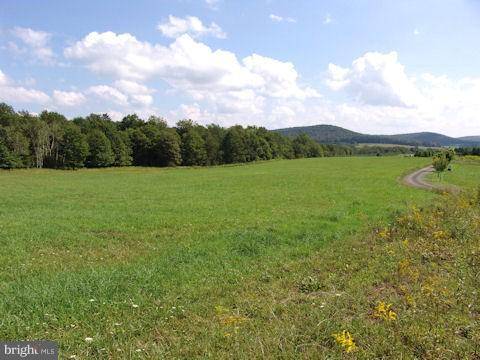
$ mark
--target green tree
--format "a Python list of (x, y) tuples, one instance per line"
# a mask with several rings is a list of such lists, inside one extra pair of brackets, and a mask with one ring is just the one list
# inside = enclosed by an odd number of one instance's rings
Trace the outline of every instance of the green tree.
[(75, 124), (71, 123), (64, 127), (64, 133), (59, 145), (59, 152), (60, 166), (69, 169), (75, 169), (84, 167), (87, 156), (89, 153), (89, 146), (85, 136)]
[(33, 165), (38, 168), (42, 168), (44, 166), (44, 162), (45, 158), (48, 153), (49, 145), (49, 132), (48, 125), (44, 122), (40, 120), (38, 116), (34, 116), (26, 112), (20, 114), (25, 127), (25, 133), (30, 145), (32, 151), (33, 157)]
[(200, 136), (195, 128), (191, 127), (191, 128), (185, 130), (181, 136), (182, 143), (181, 146), (182, 164), (187, 166), (200, 165), (205, 165), (207, 161), (207, 154), (204, 139)]
[(98, 130), (94, 130), (87, 134), (87, 140), (89, 148), (89, 153), (87, 157), (86, 162), (87, 167), (107, 167), (113, 165), (115, 160), (115, 156), (112, 149), (110, 140), (106, 136), (102, 131)]
[(141, 128), (136, 128), (134, 129), (129, 129), (127, 133), (129, 137), (130, 144), (131, 144), (133, 163), (135, 165), (152, 165), (148, 163), (151, 143), (150, 140)]
[(11, 169), (19, 167), (19, 162), (20, 160), (15, 155), (7, 146), (1, 138), (0, 139), (0, 169)]
[(292, 143), (295, 155), (296, 158), (311, 157), (316, 157), (323, 156), (322, 147), (306, 134), (301, 134), (294, 138)]
[(44, 166), (49, 167), (55, 168), (59, 166), (59, 144), (62, 140), (64, 129), (67, 123), (67, 119), (62, 115), (55, 112), (44, 111), (39, 115), (39, 120), (45, 124), (47, 133), (47, 140), (45, 152)]
[(7, 148), (10, 154), (11, 158), (11, 162), (12, 168), (19, 168), (28, 167), (31, 165), (30, 148), (30, 144), (27, 138), (21, 128), (19, 123), (15, 123), (10, 126), (3, 128), (0, 125), (0, 138), (4, 139), (3, 142)]
[(125, 116), (122, 120), (118, 125), (118, 128), (123, 131), (126, 130), (141, 127), (144, 123), (145, 122), (136, 115), (138, 114), (132, 114)]
[(113, 165), (116, 166), (130, 166), (132, 163), (132, 151), (129, 138), (127, 134), (123, 132), (116, 131), (111, 134), (111, 144), (115, 159)]
[(441, 174), (446, 170), (449, 164), (449, 162), (448, 157), (447, 157), (445, 152), (441, 152), (434, 156), (432, 164), (439, 178), (441, 178)]
[(175, 166), (180, 165), (182, 160), (181, 155), (181, 141), (179, 136), (177, 132), (173, 129), (163, 129), (159, 134), (154, 144), (152, 149), (155, 156), (155, 165), (162, 166)]
[(14, 124), (14, 123), (18, 121), (18, 115), (11, 106), (10, 106), (5, 103), (0, 103), (0, 126), (10, 126)]
[(207, 159), (206, 161), (207, 165), (217, 165), (223, 163), (223, 156), (222, 145), (225, 135), (225, 129), (217, 125), (211, 124), (206, 127), (203, 137), (204, 139)]
[(225, 163), (239, 163), (246, 162), (248, 157), (248, 152), (247, 147), (245, 141), (245, 133), (244, 129), (240, 126), (235, 126), (228, 129), (224, 138), (222, 146), (224, 158)]

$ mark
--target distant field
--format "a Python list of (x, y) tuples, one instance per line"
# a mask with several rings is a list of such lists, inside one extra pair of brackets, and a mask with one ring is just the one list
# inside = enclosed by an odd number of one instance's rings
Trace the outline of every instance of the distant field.
[(450, 183), (464, 188), (474, 188), (480, 186), (480, 157), (477, 159), (470, 157), (462, 158), (464, 157), (458, 157), (452, 164), (452, 171), (447, 171), (442, 175), (440, 180), (436, 173), (429, 176), (429, 180), (435, 183), (436, 182)]
[[(0, 265), (0, 339), (44, 338), (59, 341), (64, 356), (117, 358), (174, 356), (185, 357), (227, 355), (236, 352), (247, 354), (249, 348), (273, 347), (280, 353), (292, 351), (289, 341), (301, 341), (295, 327), (282, 327), (272, 338), (275, 344), (263, 344), (261, 338), (269, 335), (257, 329), (275, 328), (275, 316), (249, 305), (266, 294), (266, 285), (273, 279), (296, 277), (287, 264), (328, 248), (342, 247), (347, 239), (360, 236), (374, 224), (384, 223), (412, 204), (425, 204), (437, 195), (402, 186), (397, 180), (404, 172), (429, 164), (430, 158), (381, 157), (377, 158), (323, 158), (268, 162), (239, 166), (167, 169), (147, 168), (126, 168), (72, 171), (24, 170), (0, 172)], [(468, 165), (458, 172), (470, 172)]]

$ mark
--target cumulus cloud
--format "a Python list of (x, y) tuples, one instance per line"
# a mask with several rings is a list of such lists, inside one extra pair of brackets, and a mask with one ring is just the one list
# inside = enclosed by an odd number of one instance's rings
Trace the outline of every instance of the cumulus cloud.
[(272, 21), (277, 22), (283, 22), (296, 23), (296, 19), (289, 17), (283, 17), (278, 15), (272, 14), (270, 14), (269, 17)]
[(70, 107), (74, 107), (82, 104), (86, 102), (86, 98), (82, 93), (73, 91), (66, 91), (54, 90), (53, 93), (53, 98), (54, 102), (60, 106)]
[(360, 102), (371, 105), (388, 106), (398, 106), (409, 107), (418, 105), (422, 100), (422, 96), (415, 86), (414, 80), (406, 75), (404, 67), (398, 60), (398, 56), (396, 52), (391, 52), (386, 54), (375, 52), (370, 52), (355, 60), (350, 68), (343, 68), (334, 64), (329, 64), (327, 84), (333, 91), (344, 90)]
[[(65, 57), (84, 62), (89, 69), (97, 74), (112, 76), (118, 79), (114, 85), (117, 90), (140, 103), (147, 104), (151, 103), (151, 91), (141, 83), (153, 78), (162, 79), (175, 90), (188, 94), (197, 102), (203, 101), (209, 103), (212, 108), (221, 113), (233, 112), (246, 114), (251, 113), (261, 113), (267, 99), (286, 98), (306, 99), (320, 96), (315, 90), (309, 87), (300, 85), (298, 80), (299, 76), (293, 64), (254, 54), (239, 60), (234, 53), (222, 50), (214, 50), (185, 33), (167, 47), (140, 41), (130, 34), (116, 34), (112, 32), (100, 33), (93, 32), (65, 50)], [(113, 91), (103, 88), (102, 95), (116, 98), (122, 103), (124, 98), (117, 95), (113, 97)]]
[(38, 60), (42, 63), (47, 65), (55, 63), (55, 55), (50, 45), (51, 34), (47, 32), (34, 30), (30, 28), (16, 27), (10, 32), (23, 43), (23, 47), (18, 46), (16, 43), (10, 42), (9, 47), (10, 50), (15, 53), (22, 53), (29, 52)]
[(92, 86), (88, 88), (87, 92), (107, 101), (113, 102), (119, 105), (124, 106), (128, 105), (128, 97), (117, 89), (113, 87), (106, 85), (95, 85), (97, 86)]
[(150, 106), (153, 102), (153, 98), (151, 94), (155, 91), (146, 86), (133, 81), (125, 80), (117, 80), (114, 84), (116, 88), (129, 96), (131, 101), (138, 104), (145, 106)]
[(189, 34), (191, 37), (196, 38), (203, 36), (211, 36), (222, 39), (226, 39), (226, 33), (217, 24), (213, 22), (208, 26), (204, 25), (200, 19), (194, 16), (187, 16), (184, 18), (180, 18), (169, 14), (168, 20), (157, 25), (157, 29), (165, 36), (171, 38), (176, 38), (184, 34)]
[(47, 94), (41, 91), (20, 86), (16, 86), (14, 82), (12, 81), (0, 70), (0, 102), (21, 103), (29, 103), (44, 104), (48, 102), (50, 98)]
[(413, 131), (438, 131), (453, 135), (480, 133), (480, 123), (476, 115), (480, 112), (479, 96), (480, 92), (480, 79), (462, 79), (458, 80), (427, 74), (409, 74), (401, 63), (396, 52), (385, 53), (369, 52), (354, 60), (350, 66), (329, 65), (325, 81), (331, 91), (345, 93), (345, 100), (332, 102), (323, 97), (313, 88), (303, 84), (294, 64), (257, 54), (239, 58), (232, 52), (219, 49), (215, 50), (187, 34), (180, 35), (167, 46), (141, 41), (130, 34), (102, 33), (92, 32), (64, 50), (64, 54), (68, 59), (83, 64), (95, 74), (109, 77), (110, 83), (89, 88), (83, 94), (103, 100), (97, 107), (124, 114), (134, 111), (145, 114), (155, 111), (153, 99), (154, 90), (146, 84), (160, 79), (170, 86), (170, 92), (181, 96), (188, 95), (192, 101), (182, 100), (183, 104), (169, 113), (174, 119), (186, 117), (205, 123), (215, 122), (227, 126), (239, 123), (261, 125), (273, 128), (323, 123), (330, 123), (360, 131), (376, 133), (389, 133)]
[(277, 98), (294, 98), (303, 99), (311, 97), (318, 97), (319, 95), (316, 90), (309, 87), (300, 87), (298, 84), (298, 74), (294, 66), (291, 62), (284, 62), (274, 59), (256, 54), (254, 54), (243, 59), (243, 64), (250, 72), (259, 76), (262, 80), (262, 93), (269, 96)]

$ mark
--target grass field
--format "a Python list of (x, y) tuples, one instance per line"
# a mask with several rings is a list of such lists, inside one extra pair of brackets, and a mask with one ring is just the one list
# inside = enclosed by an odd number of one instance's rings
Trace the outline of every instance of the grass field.
[(455, 160), (452, 165), (452, 172), (447, 171), (439, 178), (436, 173), (429, 176), (429, 180), (433, 183), (442, 183), (453, 184), (460, 187), (465, 188), (473, 188), (480, 185), (480, 156), (477, 160), (473, 157), (460, 157)]
[[(346, 295), (345, 265), (351, 271), (355, 292), (375, 280), (375, 272), (363, 274), (359, 264), (369, 258), (368, 248), (357, 252), (356, 242), (371, 233), (372, 228), (383, 228), (413, 205), (422, 206), (430, 203), (438, 195), (400, 185), (398, 178), (404, 173), (427, 164), (431, 160), (419, 158), (387, 157), (383, 158), (327, 158), (269, 162), (240, 166), (167, 169), (139, 168), (69, 171), (30, 170), (0, 172), (0, 242), (2, 249), (0, 256), (0, 339), (50, 339), (59, 341), (63, 357), (92, 358), (230, 357), (310, 357), (314, 354), (342, 355), (331, 338), (336, 316), (335, 301), (355, 299), (354, 292)], [(477, 170), (461, 164), (462, 172), (475, 174)], [(348, 318), (355, 323), (351, 305), (342, 321)], [(367, 354), (379, 354), (373, 346)], [(357, 266), (348, 259), (359, 259)]]

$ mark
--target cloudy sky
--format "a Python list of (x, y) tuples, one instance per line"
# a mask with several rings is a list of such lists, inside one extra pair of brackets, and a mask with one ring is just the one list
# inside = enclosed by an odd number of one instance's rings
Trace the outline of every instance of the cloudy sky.
[(401, 133), (417, 131), (435, 131), (454, 136), (480, 135), (480, 1), (474, 0), (377, 0), (327, 0), (323, 1), (259, 0), (106, 0), (100, 1), (2, 0), (0, 4), (0, 101), (37, 113), (43, 109), (59, 111), (70, 117), (105, 111), (116, 121), (126, 114), (135, 112), (144, 117), (154, 114), (165, 117), (172, 125), (180, 118), (190, 118), (204, 124), (215, 122), (225, 126), (240, 124), (260, 125), (273, 128), (319, 124), (332, 124), (367, 133)]

